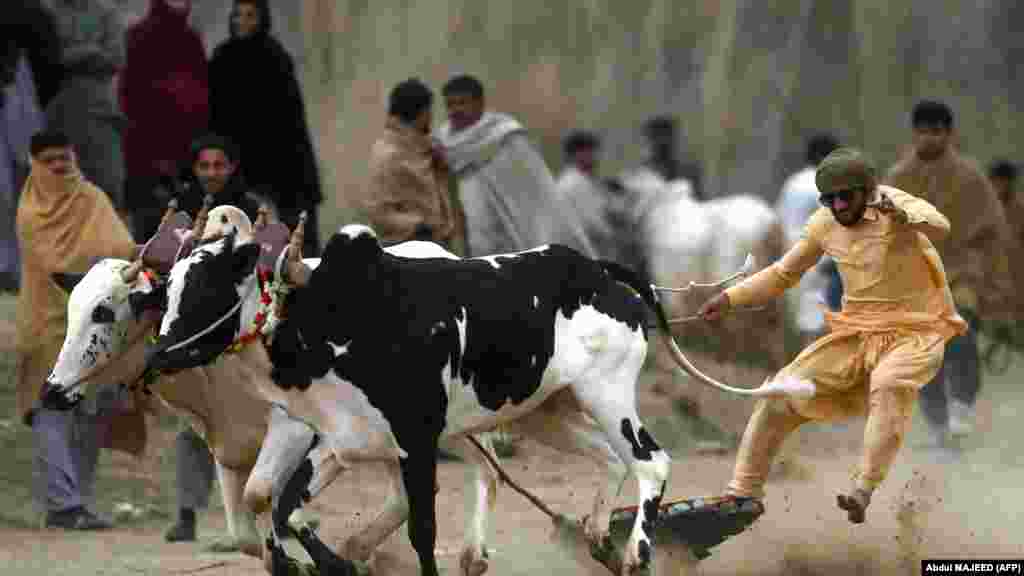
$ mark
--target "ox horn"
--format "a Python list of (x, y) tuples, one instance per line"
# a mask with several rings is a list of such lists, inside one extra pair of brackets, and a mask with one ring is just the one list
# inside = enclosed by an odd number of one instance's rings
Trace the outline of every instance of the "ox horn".
[(178, 202), (177, 198), (172, 197), (168, 202), (167, 207), (162, 217), (158, 228), (163, 228), (167, 223), (174, 215), (177, 211), (178, 207)]
[(288, 252), (285, 263), (286, 268), (285, 273), (286, 278), (290, 279), (295, 285), (300, 286), (306, 285), (312, 272), (310, 268), (302, 261), (302, 248), (304, 243), (305, 225), (308, 218), (308, 211), (302, 211), (299, 215), (297, 224), (291, 234), (289, 244), (286, 249)]
[(121, 276), (124, 283), (129, 284), (134, 282), (137, 278), (143, 267), (143, 263), (141, 259), (137, 259), (121, 271)]
[(262, 229), (269, 223), (269, 209), (266, 204), (261, 203), (257, 210), (257, 216), (255, 221), (253, 224), (253, 228), (256, 232)]
[(201, 238), (201, 236), (206, 226), (208, 219), (208, 214), (214, 203), (214, 195), (207, 193), (203, 200), (203, 204), (197, 215), (197, 217), (192, 230), (193, 237), (197, 239)]

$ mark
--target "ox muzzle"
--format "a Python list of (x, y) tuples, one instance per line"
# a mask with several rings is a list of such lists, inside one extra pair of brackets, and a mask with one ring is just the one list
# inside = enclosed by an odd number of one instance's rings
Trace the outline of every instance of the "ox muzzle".
[(69, 411), (79, 404), (81, 400), (81, 395), (75, 394), (70, 390), (57, 385), (47, 379), (44, 383), (40, 392), (40, 401), (42, 408), (49, 410), (62, 411)]

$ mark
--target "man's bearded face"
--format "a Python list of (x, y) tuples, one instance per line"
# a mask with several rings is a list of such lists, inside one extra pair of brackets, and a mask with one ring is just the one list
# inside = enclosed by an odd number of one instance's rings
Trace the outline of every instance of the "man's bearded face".
[(223, 150), (215, 149), (204, 149), (199, 153), (193, 168), (196, 177), (205, 192), (216, 196), (224, 189), (235, 171), (236, 166), (227, 156)]
[(482, 98), (477, 98), (469, 94), (451, 93), (444, 97), (449, 119), (452, 125), (453, 131), (460, 131), (476, 123), (482, 117), (484, 104)]
[(838, 176), (833, 178), (827, 191), (823, 191), (819, 197), (821, 204), (829, 208), (837, 222), (845, 227), (851, 227), (860, 222), (866, 210), (871, 190), (865, 185), (862, 179), (848, 176)]
[(940, 124), (923, 124), (913, 127), (913, 144), (917, 157), (924, 161), (931, 161), (937, 159), (945, 152), (949, 145), (950, 135), (950, 129)]

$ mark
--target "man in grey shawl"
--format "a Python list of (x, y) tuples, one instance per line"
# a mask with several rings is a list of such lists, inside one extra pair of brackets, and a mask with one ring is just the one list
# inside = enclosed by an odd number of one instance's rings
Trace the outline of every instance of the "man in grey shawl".
[(114, 79), (125, 63), (124, 26), (118, 11), (110, 2), (103, 0), (53, 0), (52, 5), (61, 46), (64, 80), (56, 96), (45, 108), (48, 129), (61, 131), (69, 137), (78, 155), (78, 164), (84, 176), (109, 195), (117, 209), (123, 209), (123, 187), (124, 171), (120, 129), (123, 121), (117, 102)]
[(526, 130), (517, 120), (507, 115), (485, 110), (484, 92), (482, 82), (471, 76), (455, 76), (442, 89), (449, 118), (437, 132), (451, 171), (457, 182), (458, 194), (465, 216), (467, 256), (471, 257), (524, 250), (548, 243), (565, 244), (589, 256), (596, 255), (576, 217), (558, 197), (554, 178), (540, 154), (528, 138)]

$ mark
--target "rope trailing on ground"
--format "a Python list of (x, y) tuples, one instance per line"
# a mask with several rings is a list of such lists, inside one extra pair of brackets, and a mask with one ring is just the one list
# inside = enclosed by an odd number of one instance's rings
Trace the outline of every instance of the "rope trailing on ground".
[(561, 516), (553, 511), (538, 498), (512, 480), (491, 455), (472, 435), (467, 435), (467, 439), (480, 451), (495, 470), (503, 482), (507, 484), (548, 516), (554, 521), (559, 521)]

